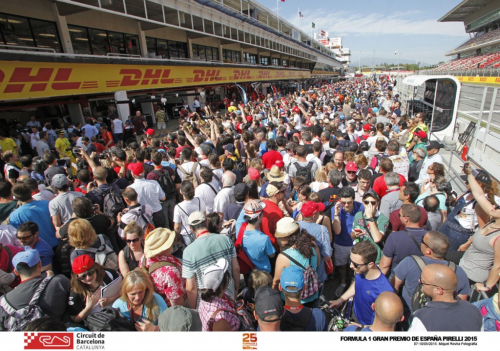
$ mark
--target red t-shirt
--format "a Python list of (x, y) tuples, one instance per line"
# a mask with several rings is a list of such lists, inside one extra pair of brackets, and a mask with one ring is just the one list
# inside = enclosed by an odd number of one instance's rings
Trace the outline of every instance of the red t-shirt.
[(103, 140), (105, 141), (105, 145), (107, 145), (110, 140), (111, 142), (111, 144), (107, 147), (110, 148), (114, 146), (115, 146), (111, 132), (108, 131), (102, 135)]
[[(380, 198), (381, 198), (387, 194), (387, 186), (385, 180), (385, 176), (383, 175), (375, 179), (372, 189), (378, 194)], [(405, 181), (406, 183), (406, 179), (403, 175), (398, 174), (400, 180), (399, 182), (399, 186), (402, 186)]]
[(94, 143), (93, 143), (97, 150), (97, 153), (103, 153), (101, 152), (105, 151), (105, 147), (100, 143), (96, 142)]
[[(391, 225), (393, 232), (397, 231), (401, 231), (405, 229), (405, 225), (402, 224), (399, 215), (400, 211), (399, 209), (392, 212), (389, 217), (389, 221)], [(421, 213), (421, 220), (419, 221), (419, 225), (422, 229), (426, 227), (428, 217), (427, 212), (423, 207), (419, 206), (418, 207)]]
[(283, 211), (279, 208), (277, 204), (269, 200), (262, 200), (266, 205), (263, 212), (264, 212), (263, 218), (261, 224), (260, 230), (270, 238), (272, 244), (278, 252), (279, 251), (279, 247), (277, 243), (276, 239), (274, 235), (276, 230), (276, 224), (280, 219), (284, 217)]
[(274, 165), (276, 161), (281, 160), (282, 162), (283, 158), (283, 157), (278, 151), (274, 150), (269, 150), (269, 151), (265, 153), (262, 157), (262, 161), (263, 165), (266, 169), (270, 169)]

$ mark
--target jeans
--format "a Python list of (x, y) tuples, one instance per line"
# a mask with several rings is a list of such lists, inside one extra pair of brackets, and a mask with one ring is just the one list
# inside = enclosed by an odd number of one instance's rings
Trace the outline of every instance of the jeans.
[(161, 201), (162, 208), (163, 214), (164, 212), (165, 222), (165, 228), (169, 228), (169, 229), (173, 230), (174, 223), (173, 220), (174, 208), (176, 204), (176, 202), (175, 197), (174, 199), (166, 200), (162, 202)]

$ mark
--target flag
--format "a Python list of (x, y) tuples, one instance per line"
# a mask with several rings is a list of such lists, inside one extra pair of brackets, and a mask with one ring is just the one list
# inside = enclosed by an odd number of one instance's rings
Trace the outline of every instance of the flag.
[(321, 30), (321, 36), (325, 36), (325, 34), (326, 34), (324, 30)]
[(312, 28), (315, 28), (315, 24), (316, 23), (312, 22)]
[(304, 17), (300, 10), (300, 7), (298, 10), (299, 18)]
[(281, 0), (281, 2), (285, 2), (285, 0)]

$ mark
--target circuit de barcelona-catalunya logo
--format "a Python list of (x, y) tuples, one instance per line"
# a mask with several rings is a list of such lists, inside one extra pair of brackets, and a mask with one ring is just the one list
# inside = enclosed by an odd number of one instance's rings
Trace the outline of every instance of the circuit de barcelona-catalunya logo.
[(74, 338), (73, 333), (49, 333), (41, 332), (39, 333), (36, 332), (32, 333), (24, 333), (24, 349), (27, 350), (55, 349), (74, 349)]

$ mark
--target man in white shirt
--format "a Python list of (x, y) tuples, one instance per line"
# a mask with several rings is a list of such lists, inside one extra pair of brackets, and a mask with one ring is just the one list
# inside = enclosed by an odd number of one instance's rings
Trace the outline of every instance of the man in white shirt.
[[(190, 161), (192, 158), (192, 149), (190, 148), (185, 148), (181, 153), (180, 158), (183, 163), (177, 167), (177, 172), (182, 182), (184, 179), (184, 173), (178, 168), (181, 167), (185, 171), (183, 172), (189, 173), (193, 171), (193, 167), (195, 167), (195, 162)], [(194, 171), (194, 173), (199, 183), (199, 177), (200, 165), (197, 161), (196, 164), (196, 168)]]
[(118, 115), (115, 115), (111, 125), (111, 129), (114, 136), (117, 141), (116, 147), (117, 146), (121, 148), (123, 147), (123, 123), (119, 117)]
[(44, 154), (50, 153), (50, 149), (47, 143), (49, 136), (47, 133), (42, 131), (41, 133), (40, 131), (40, 140), (37, 142), (36, 147), (37, 152), (39, 157), (43, 157)]
[(299, 131), (303, 130), (302, 129), (302, 123), (300, 113), (296, 113), (295, 107), (292, 111), (295, 112), (293, 118), (294, 123), (295, 125), (295, 129)]
[(157, 181), (144, 179), (144, 168), (142, 163), (132, 163), (128, 165), (128, 167), (134, 179), (134, 183), (128, 187), (133, 188), (137, 193), (138, 197), (137, 201), (143, 205), (150, 205), (153, 211), (153, 221), (156, 228), (163, 227), (165, 226), (165, 219), (160, 201), (164, 201), (166, 197), (164, 192)]
[(427, 172), (428, 168), (434, 163), (438, 163), (443, 164), (443, 159), (439, 152), (441, 145), (438, 141), (433, 140), (428, 143), (427, 148), (427, 156), (424, 160), (421, 169), (419, 173), (419, 178), (414, 182), (420, 186), (424, 180), (429, 179), (429, 175)]
[(200, 171), (200, 177), (202, 182), (195, 189), (195, 197), (202, 199), (206, 205), (206, 212), (209, 213), (214, 212), (214, 201), (220, 189), (219, 186), (219, 182), (213, 176), (213, 171), (208, 167), (202, 167)]
[(236, 175), (230, 171), (225, 171), (222, 177), (222, 181), (223, 187), (216, 196), (214, 200), (214, 212), (217, 212), (222, 220), (225, 211), (227, 207), (230, 203), (234, 204), (236, 201), (234, 195), (234, 185), (236, 181)]

